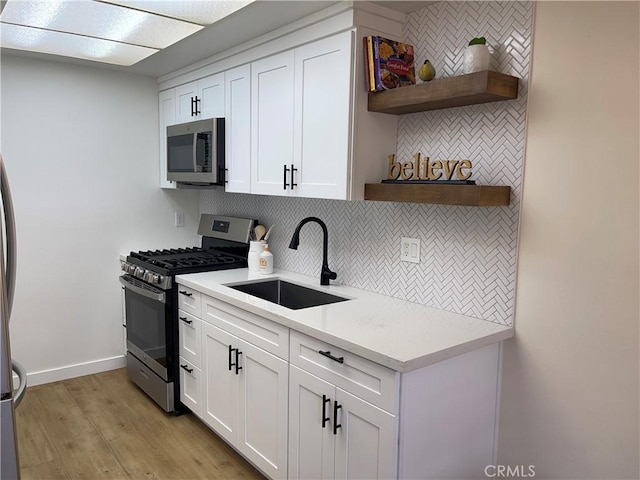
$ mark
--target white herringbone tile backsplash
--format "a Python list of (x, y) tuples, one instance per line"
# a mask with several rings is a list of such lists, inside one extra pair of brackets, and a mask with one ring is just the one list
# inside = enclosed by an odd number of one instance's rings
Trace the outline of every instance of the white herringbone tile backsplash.
[[(200, 191), (200, 212), (255, 217), (268, 226), (275, 224), (270, 243), (276, 267), (319, 277), (322, 254), (321, 230), (316, 224), (308, 224), (302, 229), (299, 248), (296, 252), (287, 248), (296, 224), (306, 216), (316, 216), (324, 220), (329, 229), (329, 267), (338, 273), (338, 282), (387, 295), (507, 325), (513, 324), (517, 239), (524, 153), (526, 104), (531, 50), (533, 2), (438, 2), (408, 16), (404, 39), (415, 46), (418, 67), (427, 57), (435, 65), (437, 77), (461, 74), (463, 49), (472, 37), (485, 36), (492, 51), (492, 69), (520, 77), (519, 96), (516, 100), (405, 115), (399, 118), (397, 157), (409, 160), (417, 151), (433, 159), (471, 159), (474, 165), (472, 178), (481, 184), (511, 185), (513, 201), (509, 207), (479, 208), (384, 202), (356, 202), (233, 194), (217, 190)], [(421, 262), (417, 264), (400, 262), (400, 236), (421, 238)]]

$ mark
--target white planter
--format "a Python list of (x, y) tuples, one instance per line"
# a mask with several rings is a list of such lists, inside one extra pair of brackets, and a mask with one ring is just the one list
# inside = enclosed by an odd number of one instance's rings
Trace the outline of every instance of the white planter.
[(463, 73), (467, 74), (479, 71), (488, 70), (490, 65), (490, 53), (487, 46), (478, 44), (479, 45), (471, 45), (466, 48), (463, 59)]

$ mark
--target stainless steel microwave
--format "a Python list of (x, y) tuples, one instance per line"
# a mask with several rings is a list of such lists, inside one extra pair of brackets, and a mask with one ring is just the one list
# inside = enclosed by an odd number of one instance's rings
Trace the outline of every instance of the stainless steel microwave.
[(167, 127), (167, 180), (188, 184), (216, 184), (220, 185), (224, 183), (225, 165), (225, 135), (224, 130), (225, 118), (211, 118)]

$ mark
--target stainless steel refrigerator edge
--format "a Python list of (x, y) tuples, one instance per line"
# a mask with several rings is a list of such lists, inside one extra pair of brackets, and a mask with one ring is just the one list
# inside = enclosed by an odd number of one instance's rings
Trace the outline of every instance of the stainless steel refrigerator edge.
[[(16, 247), (15, 224), (12, 201), (5, 166), (0, 154), (0, 190), (2, 201), (4, 217), (3, 228), (0, 234), (0, 312), (1, 328), (0, 361), (1, 365), (0, 376), (1, 395), (0, 400), (1, 415), (0, 432), (0, 479), (16, 479), (20, 477), (14, 412), (23, 397), (26, 387), (26, 373), (20, 365), (11, 359), (9, 325), (15, 287), (16, 259)], [(20, 382), (15, 396), (13, 390), (13, 370), (17, 373)], [(6, 245), (6, 266), (5, 263), (5, 243)]]

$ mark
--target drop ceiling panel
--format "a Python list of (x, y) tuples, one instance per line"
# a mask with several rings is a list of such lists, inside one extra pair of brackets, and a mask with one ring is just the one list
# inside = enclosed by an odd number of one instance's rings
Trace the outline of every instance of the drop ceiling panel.
[(199, 1), (193, 0), (188, 1), (182, 0), (175, 1), (139, 0), (104, 0), (108, 3), (130, 7), (144, 11), (179, 19), (190, 22), (202, 25), (207, 25), (211, 24), (249, 4), (255, 0), (214, 0)]
[(69, 34), (8, 24), (3, 24), (1, 30), (2, 45), (7, 48), (49, 54), (67, 56), (125, 66), (132, 65), (158, 51), (154, 49), (83, 36)]
[(114, 5), (92, 1), (78, 1), (72, 2), (58, 1), (36, 2), (21, 2), (9, 1), (2, 14), (2, 23), (27, 26), (54, 31), (104, 39), (159, 49), (165, 48), (179, 40), (194, 33), (204, 27), (186, 22)]

